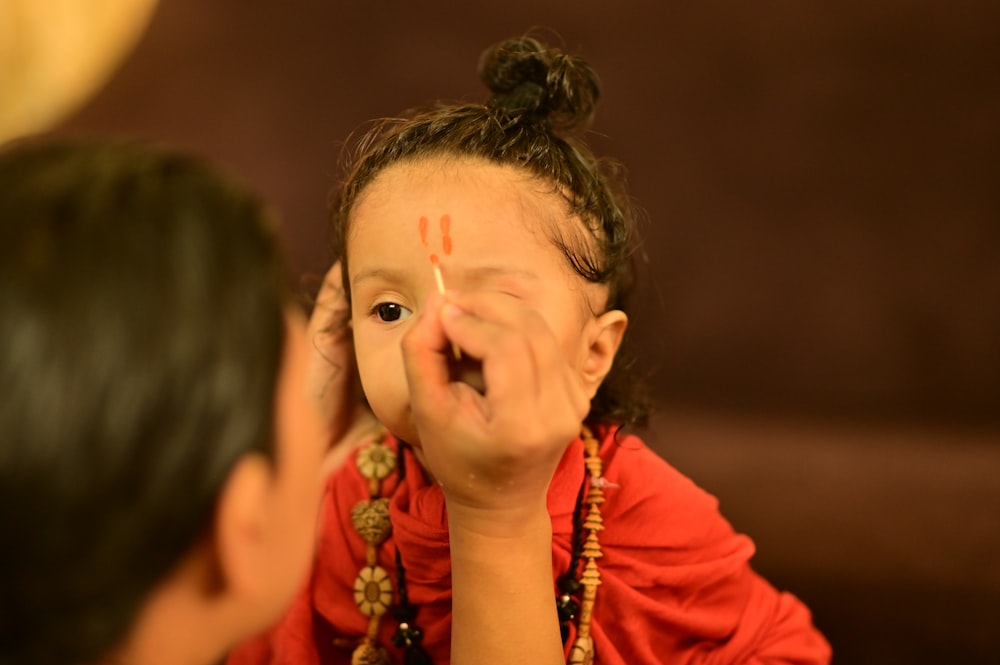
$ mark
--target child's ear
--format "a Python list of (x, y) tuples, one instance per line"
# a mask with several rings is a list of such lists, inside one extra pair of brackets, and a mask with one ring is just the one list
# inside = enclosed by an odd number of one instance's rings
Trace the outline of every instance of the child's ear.
[(585, 389), (592, 399), (612, 366), (616, 354), (620, 346), (628, 324), (628, 319), (626, 314), (620, 310), (611, 310), (595, 318), (588, 339), (589, 344), (582, 367), (582, 377)]
[(231, 471), (220, 493), (217, 506), (214, 536), (218, 582), (224, 592), (246, 598), (259, 594), (262, 580), (267, 577), (271, 544), (268, 519), (274, 468), (262, 454), (244, 454)]

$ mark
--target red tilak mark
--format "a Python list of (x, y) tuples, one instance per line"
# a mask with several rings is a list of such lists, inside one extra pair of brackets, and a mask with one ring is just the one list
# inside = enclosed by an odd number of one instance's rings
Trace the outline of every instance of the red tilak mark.
[(452, 241), (449, 234), (450, 228), (450, 215), (443, 215), (440, 219), (440, 225), (442, 236), (442, 249), (445, 255), (450, 255), (452, 250)]
[[(445, 255), (450, 255), (452, 250), (452, 241), (449, 234), (450, 230), (450, 219), (449, 215), (443, 215), (439, 220), (442, 237), (442, 250)], [(425, 249), (429, 249), (428, 234), (429, 220), (425, 217), (419, 217), (418, 226), (422, 244)], [(429, 256), (430, 262), (436, 267), (440, 265), (440, 260), (437, 254), (431, 253)]]
[[(440, 219), (440, 226), (442, 237), (442, 250), (445, 255), (450, 255), (452, 248), (452, 242), (449, 234), (450, 228), (450, 215), (443, 215)], [(429, 259), (432, 266), (437, 288), (440, 293), (444, 294), (446, 290), (441, 273), (440, 260), (436, 253), (429, 253)], [(429, 249), (427, 234), (429, 223), (427, 217), (419, 217), (418, 226), (422, 244), (425, 249)], [(456, 361), (460, 361), (462, 357), (460, 349), (455, 342), (451, 342), (452, 353)]]
[(419, 220), (419, 230), (422, 244), (425, 248), (428, 246), (427, 235), (428, 225), (429, 223), (427, 217), (421, 217)]

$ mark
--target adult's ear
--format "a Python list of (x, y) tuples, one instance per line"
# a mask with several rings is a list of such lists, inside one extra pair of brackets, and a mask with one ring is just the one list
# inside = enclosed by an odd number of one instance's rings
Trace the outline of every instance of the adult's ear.
[(269, 503), (273, 482), (273, 467), (271, 462), (260, 453), (249, 453), (242, 456), (230, 473), (220, 493), (216, 511), (214, 541), (219, 582), (226, 593), (245, 598), (256, 596), (262, 592), (261, 584), (267, 575), (270, 553), (269, 521), (271, 513)]
[(581, 378), (588, 397), (593, 398), (604, 379), (610, 370), (627, 328), (628, 322), (627, 314), (620, 310), (610, 310), (593, 319), (585, 341), (587, 345), (581, 369)]
[(267, 542), (274, 539), (266, 505), (273, 494), (272, 468), (268, 460), (260, 454), (247, 454), (235, 465), (218, 496), (212, 529), (197, 541), (175, 569), (157, 585), (138, 614), (131, 635), (121, 647), (121, 662), (207, 662), (218, 659), (220, 653), (264, 626), (271, 617), (272, 604), (267, 605)]

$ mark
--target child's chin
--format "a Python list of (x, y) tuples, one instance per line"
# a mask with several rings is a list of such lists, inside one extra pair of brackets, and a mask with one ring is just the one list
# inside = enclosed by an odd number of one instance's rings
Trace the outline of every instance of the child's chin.
[(398, 440), (405, 442), (413, 447), (419, 447), (419, 439), (411, 408), (407, 402), (400, 408), (397, 400), (396, 408), (381, 411), (373, 409), (375, 417), (382, 427)]

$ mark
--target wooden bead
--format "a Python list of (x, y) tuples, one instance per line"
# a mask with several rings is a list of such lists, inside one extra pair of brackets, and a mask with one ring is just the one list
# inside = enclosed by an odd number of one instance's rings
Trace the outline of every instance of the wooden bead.
[(371, 500), (364, 500), (357, 503), (351, 511), (351, 518), (353, 526), (367, 544), (377, 545), (385, 541), (391, 532), (392, 528), (388, 508), (389, 502), (387, 498), (378, 498)]
[(567, 661), (569, 665), (592, 665), (594, 658), (594, 647), (592, 638), (588, 636), (580, 636), (575, 641), (572, 647)]
[(368, 617), (385, 615), (392, 602), (393, 594), (393, 585), (388, 573), (381, 567), (376, 565), (363, 567), (357, 577), (354, 584), (354, 599), (361, 613)]
[(357, 647), (352, 654), (351, 665), (390, 665), (391, 661), (387, 650), (381, 647), (366, 642)]
[(382, 480), (389, 476), (396, 467), (396, 456), (391, 448), (376, 440), (361, 450), (358, 454), (356, 460), (357, 467), (365, 478), (370, 480), (374, 479)]

